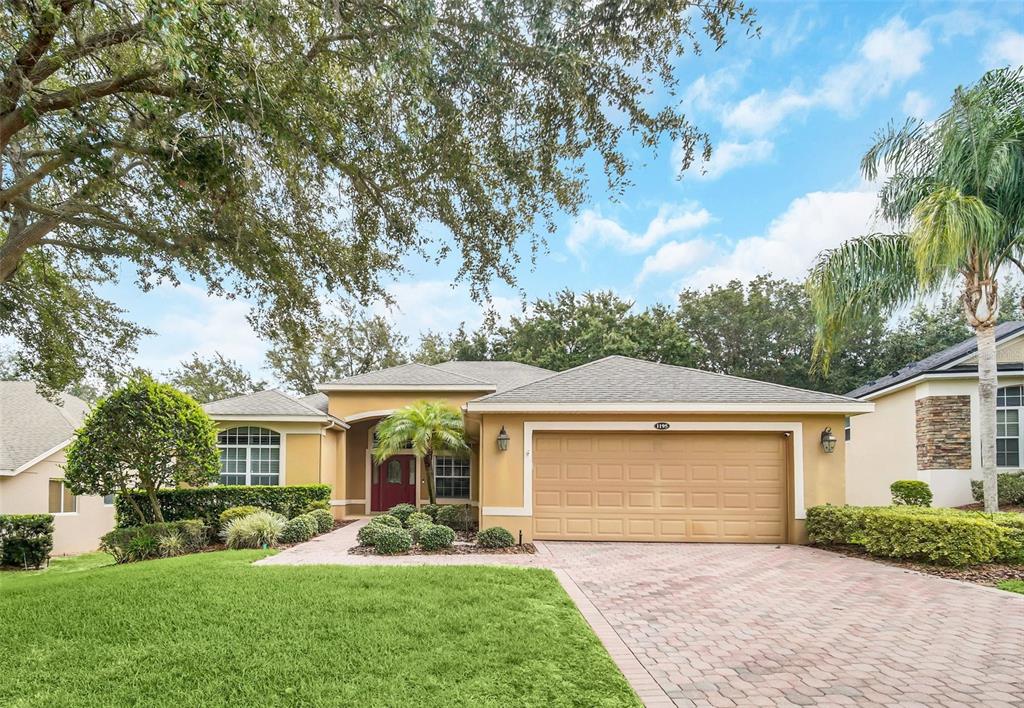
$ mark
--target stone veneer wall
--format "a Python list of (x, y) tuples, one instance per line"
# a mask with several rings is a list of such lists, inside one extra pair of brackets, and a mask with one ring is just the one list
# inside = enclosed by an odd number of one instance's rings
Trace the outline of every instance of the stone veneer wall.
[(919, 470), (941, 469), (971, 470), (971, 428), (970, 395), (950, 395), (945, 396), (930, 396), (916, 400), (916, 440), (917, 466)]

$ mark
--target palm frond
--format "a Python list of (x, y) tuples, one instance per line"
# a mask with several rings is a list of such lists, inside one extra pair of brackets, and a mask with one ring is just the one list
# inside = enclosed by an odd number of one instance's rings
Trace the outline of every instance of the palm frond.
[(462, 416), (458, 409), (443, 401), (424, 401), (416, 402), (396, 411), (382, 421), (377, 428), (378, 443), (373, 452), (374, 459), (380, 462), (391, 456), (410, 449), (418, 456), (425, 457), (440, 449), (459, 451), (466, 449)]
[(954, 187), (943, 187), (926, 196), (914, 208), (915, 225), (910, 235), (911, 247), (920, 281), (927, 286), (940, 281), (947, 281), (970, 268), (978, 269), (988, 277), (992, 276), (999, 263), (992, 260), (993, 255), (999, 253), (1005, 232), (1000, 216), (979, 198), (964, 194)]

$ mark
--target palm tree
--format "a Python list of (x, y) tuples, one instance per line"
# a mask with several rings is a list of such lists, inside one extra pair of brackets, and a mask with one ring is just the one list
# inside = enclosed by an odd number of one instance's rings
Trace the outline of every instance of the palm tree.
[(469, 449), (464, 439), (464, 425), (462, 415), (456, 407), (442, 401), (429, 401), (423, 400), (398, 410), (380, 423), (377, 428), (377, 443), (373, 453), (375, 461), (379, 463), (394, 455), (411, 449), (414, 454), (423, 461), (426, 472), (428, 492), (430, 503), (436, 503), (436, 493), (433, 469), (433, 459), (436, 452), (461, 452)]
[(950, 107), (933, 124), (913, 119), (882, 131), (862, 160), (861, 171), (869, 181), (886, 175), (880, 194), (879, 214), (895, 228), (895, 233), (865, 235), (820, 254), (810, 273), (808, 285), (817, 326), (816, 354), (827, 368), (830, 355), (841, 344), (843, 332), (872, 310), (890, 313), (918, 299), (958, 287), (966, 319), (977, 337), (980, 411), (981, 459), (986, 512), (998, 510), (995, 457), (996, 397), (997, 386), (995, 332), (999, 308), (998, 276), (1002, 268), (1020, 267), (1024, 232), (1024, 77), (1021, 69), (989, 71), (973, 87), (956, 89)]

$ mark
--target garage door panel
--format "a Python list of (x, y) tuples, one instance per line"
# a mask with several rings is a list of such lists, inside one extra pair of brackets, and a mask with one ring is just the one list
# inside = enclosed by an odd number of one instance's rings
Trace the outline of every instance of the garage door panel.
[(786, 444), (781, 434), (673, 433), (536, 433), (534, 441), (534, 534), (539, 539), (667, 541), (705, 541), (780, 542), (786, 539)]

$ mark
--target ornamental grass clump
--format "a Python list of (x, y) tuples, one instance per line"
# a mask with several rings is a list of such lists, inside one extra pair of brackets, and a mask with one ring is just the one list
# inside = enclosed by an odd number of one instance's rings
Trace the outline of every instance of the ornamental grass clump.
[(260, 507), (249, 505), (242, 505), (228, 508), (221, 512), (218, 518), (219, 525), (218, 528), (224, 530), (230, 522), (236, 519), (244, 517), (254, 513), (260, 511)]
[(283, 515), (272, 512), (262, 510), (231, 521), (227, 527), (225, 534), (226, 545), (233, 549), (270, 547), (277, 542), (287, 520)]

